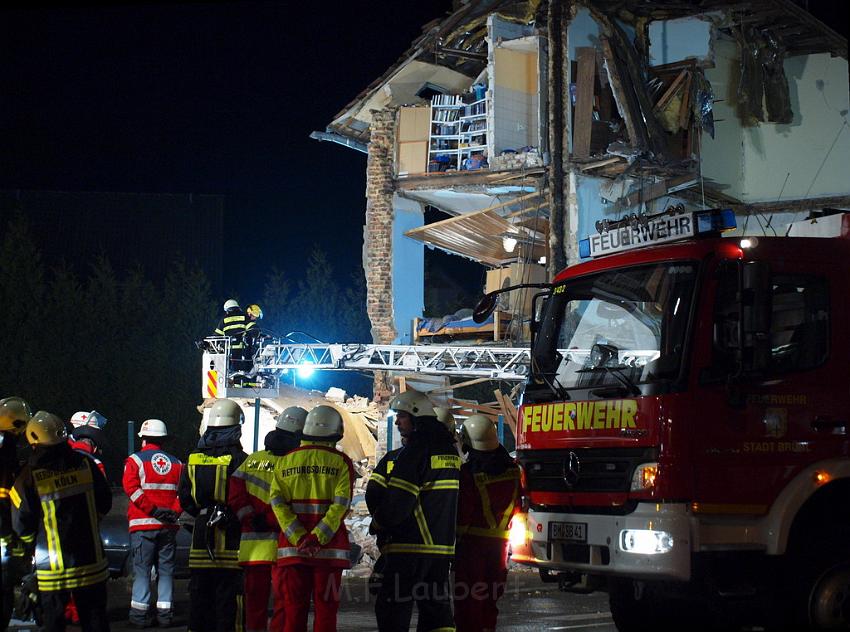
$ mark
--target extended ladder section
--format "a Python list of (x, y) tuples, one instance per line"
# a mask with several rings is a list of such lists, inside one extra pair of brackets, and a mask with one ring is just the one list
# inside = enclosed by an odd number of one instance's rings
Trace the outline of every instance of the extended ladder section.
[(261, 372), (298, 369), (308, 365), (312, 369), (409, 371), (426, 374), (465, 377), (476, 377), (520, 381), (525, 379), (530, 362), (530, 349), (524, 348), (431, 345), (322, 344), (305, 344), (273, 343), (264, 345), (255, 359), (255, 367)]
[(279, 377), (286, 372), (309, 368), (315, 370), (377, 370), (475, 378), (480, 377), (522, 382), (527, 376), (530, 364), (530, 349), (525, 348), (431, 345), (323, 344), (298, 344), (276, 341), (265, 341), (251, 360), (231, 360), (229, 339), (221, 337), (208, 337), (204, 341), (202, 396), (206, 398), (235, 397), (276, 397)]

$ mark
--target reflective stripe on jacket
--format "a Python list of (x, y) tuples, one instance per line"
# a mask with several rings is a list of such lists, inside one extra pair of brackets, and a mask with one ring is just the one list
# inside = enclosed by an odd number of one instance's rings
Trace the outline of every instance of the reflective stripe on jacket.
[(469, 464), (464, 464), (461, 469), (458, 526), (458, 541), (467, 536), (475, 536), (508, 540), (510, 521), (517, 509), (520, 491), (520, 474), (519, 467), (515, 465), (509, 467), (500, 474), (489, 474), (482, 472), (472, 473)]
[(138, 452), (131, 455), (125, 462), (122, 484), (123, 488), (129, 499), (128, 510), (129, 532), (167, 528), (178, 529), (178, 525), (167, 525), (152, 517), (151, 513), (158, 507), (173, 510), (179, 515), (182, 511), (177, 495), (178, 485), (183, 466), (181, 461), (163, 450), (156, 444), (149, 442)]
[(24, 468), (10, 493), (14, 528), (22, 540), (29, 542), (36, 540), (35, 554), (36, 575), (40, 591), (70, 590), (104, 582), (108, 577), (108, 568), (99, 531), (99, 518), (111, 508), (112, 498), (107, 483), (92, 461), (63, 443), (47, 449)]
[(239, 522), (235, 517), (218, 527), (214, 527), (208, 538), (207, 522), (215, 505), (228, 505), (228, 479), (247, 457), (238, 444), (228, 447), (190, 453), (187, 464), (183, 469), (178, 486), (178, 494), (181, 505), (185, 511), (196, 518), (189, 556), (189, 569), (215, 568), (238, 569), (238, 554), (241, 530)]
[(240, 350), (244, 348), (244, 344), (243, 340), (247, 325), (247, 316), (240, 310), (235, 310), (232, 312), (228, 312), (224, 317), (215, 330), (215, 333), (221, 336), (229, 336), (232, 350)]
[(11, 505), (9, 494), (21, 467), (18, 460), (16, 448), (18, 437), (10, 432), (2, 432), (0, 442), (0, 541), (7, 543), (12, 534)]
[[(283, 457), (274, 454), (268, 450), (261, 450), (249, 456), (229, 479), (229, 505), (240, 521), (242, 529), (238, 560), (240, 564), (250, 565), (257, 564), (273, 564), (277, 558), (278, 541), (280, 530), (275, 516), (269, 504), (271, 484), (274, 477), (275, 464)], [(264, 517), (268, 530), (255, 531), (253, 517), (258, 514)]]
[(458, 489), (461, 460), (457, 453), (452, 436), (436, 419), (428, 418), (420, 423), (407, 445), (398, 454), (381, 503), (373, 516), (376, 525), (389, 540), (384, 552), (400, 554), (450, 556), (454, 554)]
[[(302, 564), (348, 568), (350, 564), (350, 543), (343, 520), (350, 505), (354, 480), (353, 466), (349, 458), (329, 444), (309, 441), (303, 441), (300, 447), (283, 456), (276, 464), (271, 489), (271, 504), (281, 529), (278, 546), (277, 557), (279, 565)], [(313, 534), (318, 540), (322, 547), (314, 557), (301, 556), (297, 549), (297, 544), (309, 533)]]

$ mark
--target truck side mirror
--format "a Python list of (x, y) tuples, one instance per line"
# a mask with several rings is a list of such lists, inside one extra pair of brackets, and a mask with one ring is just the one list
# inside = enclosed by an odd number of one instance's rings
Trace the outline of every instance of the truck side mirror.
[(476, 323), (483, 323), (493, 312), (495, 310), (500, 292), (496, 291), (485, 294), (473, 309), (473, 321)]
[(540, 292), (535, 295), (532, 300), (532, 311), (530, 325), (529, 325), (532, 335), (536, 334), (539, 330), (543, 319), (550, 294), (549, 292)]
[(742, 359), (742, 367), (745, 372), (759, 372), (767, 368), (770, 361), (771, 347), (770, 333), (772, 310), (772, 285), (770, 265), (761, 261), (750, 261), (743, 263), (741, 281), (741, 337), (743, 350)]

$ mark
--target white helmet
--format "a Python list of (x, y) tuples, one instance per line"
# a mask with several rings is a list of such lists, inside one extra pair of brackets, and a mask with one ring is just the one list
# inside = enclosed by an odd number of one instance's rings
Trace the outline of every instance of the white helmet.
[(76, 428), (80, 426), (87, 425), (89, 424), (89, 418), (90, 412), (86, 411), (78, 411), (71, 416), (70, 422), (73, 427)]
[(449, 408), (445, 407), (434, 407), (437, 419), (454, 435), (456, 431), (456, 421)]
[(223, 307), (224, 311), (227, 311), (231, 309), (236, 309), (240, 308), (238, 302), (234, 299), (229, 299), (224, 303)]
[(66, 428), (64, 422), (57, 416), (51, 413), (44, 411), (38, 411), (30, 420), (27, 425), (25, 432), (28, 442), (33, 446), (51, 446), (60, 444), (67, 441), (68, 437)]
[(391, 401), (389, 408), (397, 412), (406, 412), (415, 417), (427, 416), (428, 417), (435, 417), (436, 413), (432, 402), (425, 394), (413, 389), (408, 390), (395, 396)]
[(285, 431), (297, 434), (303, 430), (308, 413), (304, 408), (297, 406), (291, 406), (281, 412), (277, 419), (276, 429)]
[(227, 399), (220, 399), (211, 407), (207, 425), (208, 428), (235, 426), (243, 423), (244, 419), (244, 414), (241, 407), (234, 401)]
[(163, 437), (168, 436), (167, 426), (162, 420), (156, 419), (149, 419), (144, 421), (138, 434), (139, 437)]
[(339, 412), (331, 406), (324, 405), (320, 405), (315, 407), (307, 414), (302, 434), (303, 438), (308, 440), (327, 441), (339, 441), (342, 437), (344, 433), (343, 419)]
[(462, 426), (462, 431), (463, 443), (476, 450), (485, 451), (492, 451), (499, 447), (500, 443), (498, 437), (495, 425), (489, 418), (483, 415), (477, 414), (471, 416), (465, 420)]

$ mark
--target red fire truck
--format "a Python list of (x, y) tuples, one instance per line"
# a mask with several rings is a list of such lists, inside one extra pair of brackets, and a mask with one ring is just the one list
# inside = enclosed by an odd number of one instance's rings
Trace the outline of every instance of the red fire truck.
[(837, 226), (836, 237), (721, 237), (720, 233), (734, 226), (734, 213), (721, 210), (671, 214), (613, 225), (580, 246), (591, 259), (562, 271), (543, 295), (542, 316), (533, 324), (532, 366), (519, 415), (516, 452), (524, 477), (523, 512), (512, 522), (512, 559), (539, 568), (542, 577), (573, 591), (609, 590), (612, 615), (619, 630), (718, 627), (743, 624), (780, 628), (846, 629), (850, 618), (850, 361), (850, 214), (825, 217), (810, 225), (821, 231)]

